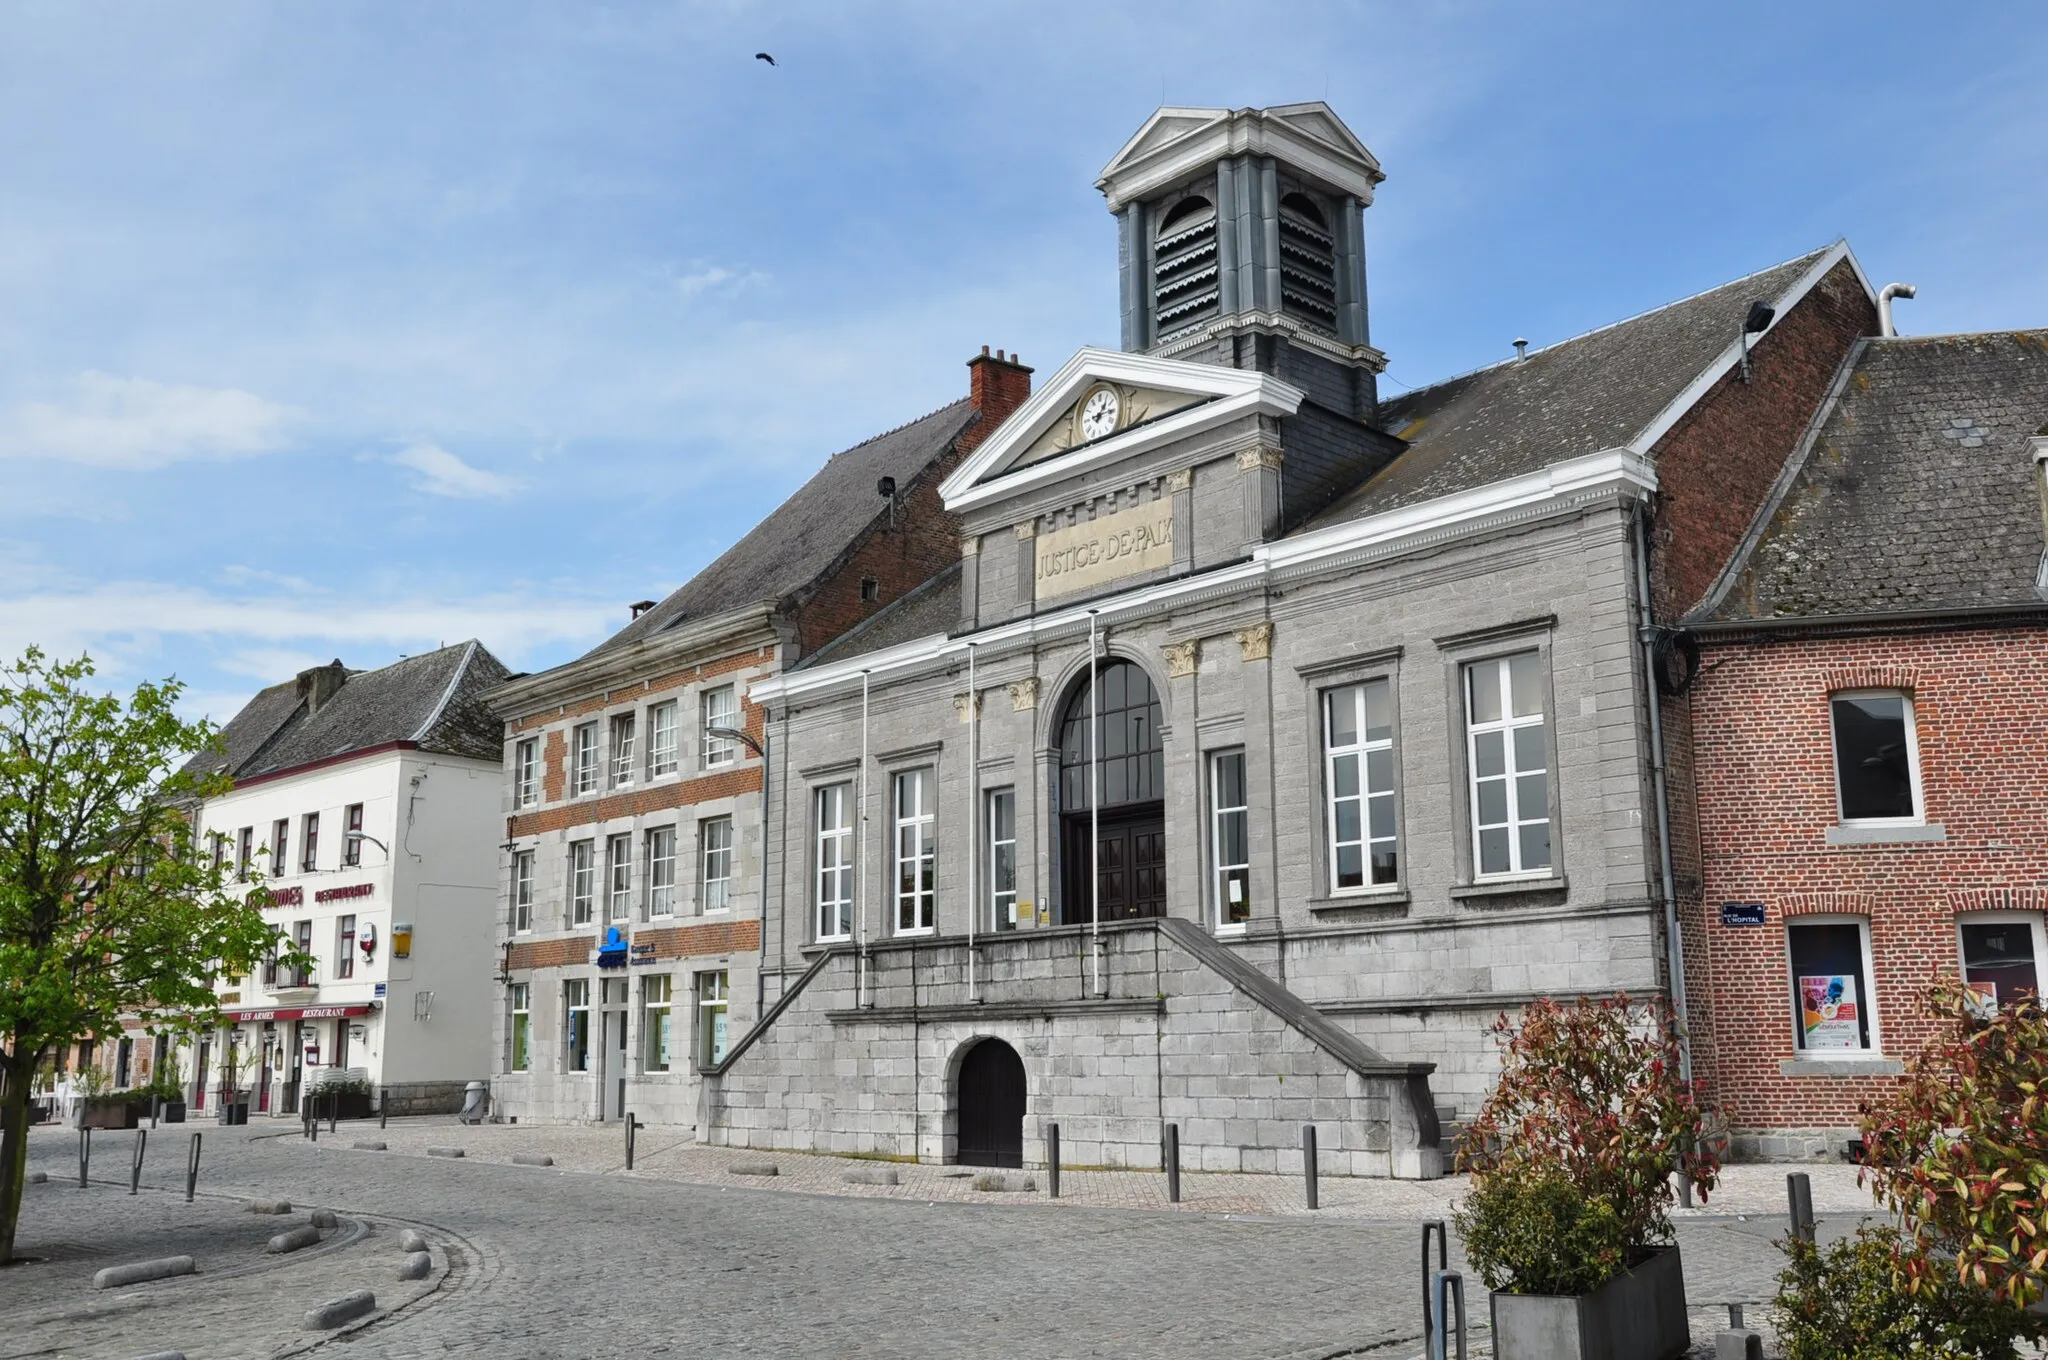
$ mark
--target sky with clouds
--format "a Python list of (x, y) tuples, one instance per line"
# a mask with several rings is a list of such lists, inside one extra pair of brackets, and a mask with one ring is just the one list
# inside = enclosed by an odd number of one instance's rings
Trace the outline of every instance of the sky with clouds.
[(1873, 278), (1920, 285), (1898, 315), (1908, 333), (2048, 324), (2048, 104), (2039, 97), (2048, 9), (2010, 4), (1207, 4), (542, 3), (114, 6), (0, 0), (0, 516), (0, 653), (90, 650), (113, 685), (176, 673), (192, 710), (226, 718), (254, 689), (336, 655), (360, 668), (475, 635), (518, 670), (573, 658), (703, 565), (837, 449), (955, 399), (981, 344), (1015, 350), (1047, 373), (1079, 344), (1117, 344), (1114, 228), (1092, 181), (1158, 103), (1244, 106), (1327, 98), (1389, 173), (1367, 218), (1374, 330), (1396, 391), (1502, 358), (1516, 335), (1543, 345), (1847, 236)]

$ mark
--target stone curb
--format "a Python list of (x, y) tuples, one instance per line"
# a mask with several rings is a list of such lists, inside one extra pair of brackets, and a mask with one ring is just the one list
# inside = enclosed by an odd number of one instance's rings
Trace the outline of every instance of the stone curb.
[(251, 1199), (247, 1205), (248, 1212), (269, 1215), (284, 1215), (292, 1212), (292, 1206), (288, 1200), (280, 1199)]
[(266, 1245), (266, 1252), (274, 1254), (283, 1254), (317, 1244), (320, 1240), (320, 1230), (310, 1223), (273, 1236)]
[(310, 1214), (309, 1221), (311, 1226), (321, 1229), (335, 1229), (340, 1225), (337, 1215), (330, 1209), (316, 1209)]
[(1015, 1193), (1036, 1192), (1036, 1179), (1031, 1176), (1012, 1176), (996, 1173), (976, 1175), (973, 1181), (974, 1190), (985, 1192)]
[(555, 1164), (552, 1156), (541, 1154), (522, 1154), (513, 1154), (511, 1158), (512, 1164), (524, 1166), (545, 1167), (551, 1167)]
[(401, 1234), (399, 1240), (400, 1250), (409, 1254), (426, 1251), (429, 1245), (423, 1234), (413, 1229), (406, 1229)]
[(429, 1157), (456, 1158), (464, 1158), (465, 1150), (459, 1147), (442, 1147), (430, 1146), (425, 1149)]
[(47, 1183), (48, 1177), (46, 1172), (38, 1171), (27, 1173), (26, 1184), (42, 1184)]
[(424, 1279), (432, 1272), (432, 1258), (429, 1252), (422, 1250), (409, 1253), (399, 1269), (398, 1280), (405, 1281)]
[(368, 1290), (357, 1290), (309, 1310), (305, 1313), (303, 1326), (307, 1330), (330, 1330), (374, 1311), (377, 1306), (373, 1292)]
[(166, 1351), (148, 1354), (137, 1358), (137, 1360), (185, 1360), (184, 1353), (176, 1351)]
[(195, 1273), (196, 1268), (195, 1259), (187, 1254), (108, 1267), (98, 1270), (93, 1277), (93, 1288), (102, 1289)]
[(759, 1177), (770, 1177), (779, 1175), (779, 1166), (771, 1162), (735, 1162), (727, 1168), (728, 1174), (740, 1176)]
[(387, 1151), (387, 1142), (380, 1140), (353, 1141), (350, 1146), (354, 1150), (377, 1151)]
[(900, 1184), (900, 1175), (894, 1168), (864, 1168), (846, 1172), (841, 1178), (845, 1183), (876, 1186), (896, 1186)]

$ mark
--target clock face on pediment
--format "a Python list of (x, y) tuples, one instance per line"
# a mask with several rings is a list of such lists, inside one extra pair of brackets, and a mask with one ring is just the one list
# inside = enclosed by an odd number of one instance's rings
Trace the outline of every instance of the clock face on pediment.
[(1025, 466), (1120, 433), (1136, 425), (1210, 400), (1205, 394), (1181, 392), (1102, 381), (1098, 381), (1088, 388), (1007, 466), (1011, 468)]
[(1101, 385), (1088, 394), (1080, 405), (1079, 418), (1080, 433), (1084, 441), (1092, 441), (1106, 437), (1117, 430), (1121, 411), (1121, 402), (1114, 388)]

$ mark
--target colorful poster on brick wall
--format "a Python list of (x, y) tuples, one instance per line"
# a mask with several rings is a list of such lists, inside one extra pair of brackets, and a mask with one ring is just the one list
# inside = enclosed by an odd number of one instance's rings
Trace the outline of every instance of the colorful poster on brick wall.
[(1802, 976), (1799, 980), (1802, 1002), (1803, 1048), (1808, 1050), (1857, 1049), (1862, 1048), (1855, 976), (1850, 975)]

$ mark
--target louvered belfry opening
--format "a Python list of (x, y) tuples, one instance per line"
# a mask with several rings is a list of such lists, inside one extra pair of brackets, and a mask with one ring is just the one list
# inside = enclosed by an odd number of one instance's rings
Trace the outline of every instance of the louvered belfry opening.
[(1168, 340), (1219, 315), (1220, 281), (1217, 248), (1217, 215), (1214, 205), (1203, 197), (1189, 197), (1176, 204), (1162, 219), (1153, 250), (1155, 329), (1157, 341)]
[(1302, 193), (1290, 193), (1281, 199), (1279, 217), (1282, 312), (1333, 336), (1337, 333), (1336, 249), (1325, 215), (1315, 202)]

